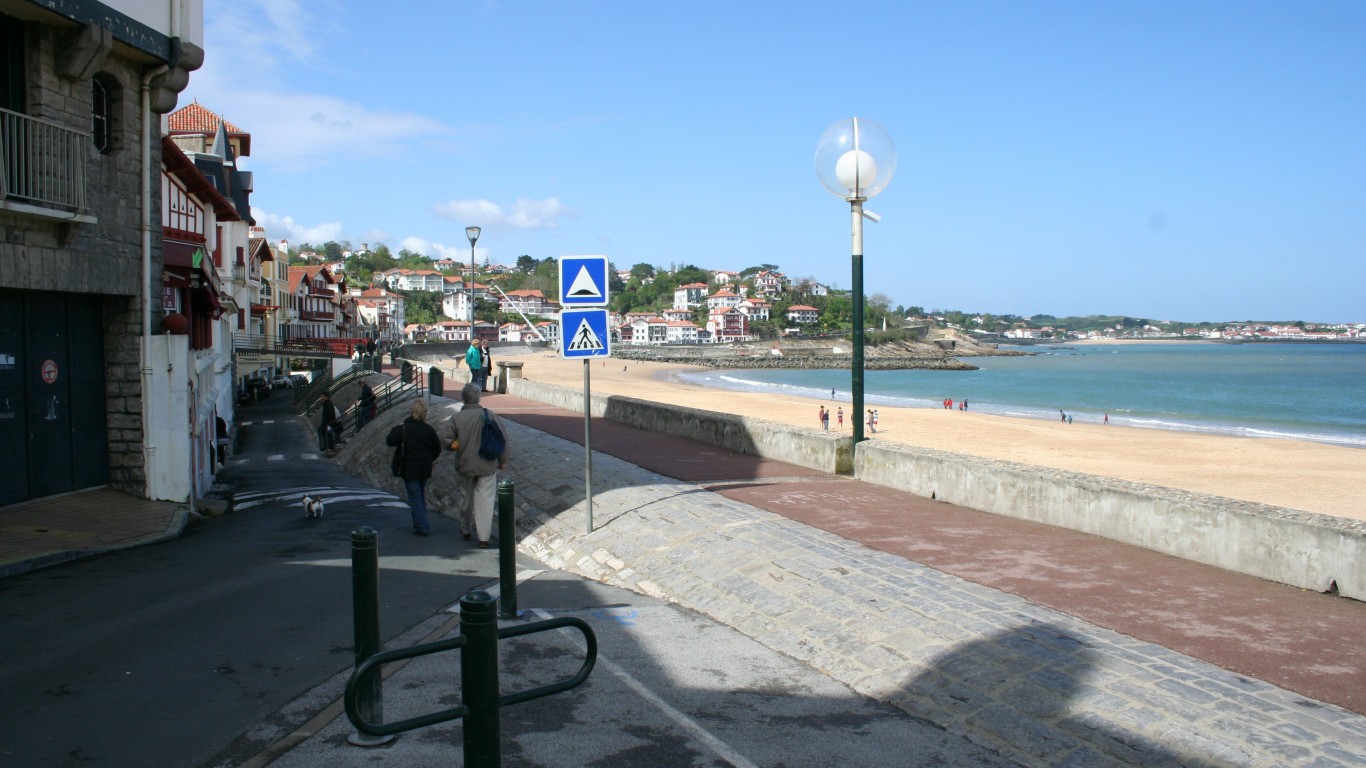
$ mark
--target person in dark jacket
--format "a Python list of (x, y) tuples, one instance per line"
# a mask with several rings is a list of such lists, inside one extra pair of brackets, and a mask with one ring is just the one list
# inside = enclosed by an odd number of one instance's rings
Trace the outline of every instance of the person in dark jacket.
[(356, 431), (358, 431), (376, 415), (377, 405), (376, 395), (368, 382), (362, 382), (357, 404)]
[(320, 413), (320, 423), (318, 428), (319, 444), (319, 451), (333, 450), (336, 446), (336, 436), (333, 428), (337, 421), (337, 411), (328, 392), (323, 392)]
[(434, 428), (426, 423), (427, 407), (425, 402), (419, 400), (412, 402), (409, 419), (391, 429), (386, 438), (386, 444), (395, 447), (403, 446), (402, 474), (412, 517), (414, 533), (419, 536), (429, 536), (430, 530), (425, 498), (425, 486), (432, 473), (433, 464), (443, 448)]
[(482, 376), (481, 388), (483, 392), (492, 392), (489, 388), (489, 382), (492, 377), (493, 371), (493, 363), (491, 357), (490, 348), (488, 342), (483, 341), (480, 349), (482, 361)]

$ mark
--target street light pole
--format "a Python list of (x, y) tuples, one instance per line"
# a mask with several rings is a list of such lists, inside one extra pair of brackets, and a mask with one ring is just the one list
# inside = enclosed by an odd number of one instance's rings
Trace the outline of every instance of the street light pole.
[(474, 295), (473, 286), (476, 269), (475, 258), (475, 244), (481, 234), (481, 228), (477, 226), (467, 226), (465, 231), (471, 245), (471, 256), (469, 280), (465, 287), (468, 318), (471, 324), (471, 341), (473, 341), (473, 325), (475, 318)]
[(881, 126), (870, 120), (854, 117), (836, 123), (826, 130), (817, 146), (815, 162), (818, 177), (827, 190), (851, 204), (851, 254), (853, 331), (852, 336), (851, 385), (853, 441), (855, 445), (864, 439), (864, 324), (863, 249), (863, 220), (865, 216), (877, 221), (877, 217), (863, 209), (864, 201), (884, 190), (894, 174), (896, 162), (895, 148), (890, 137)]

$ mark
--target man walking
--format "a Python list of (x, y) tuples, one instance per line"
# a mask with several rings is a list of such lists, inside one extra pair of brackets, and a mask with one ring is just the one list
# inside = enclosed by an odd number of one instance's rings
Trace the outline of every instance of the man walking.
[[(463, 493), (460, 509), (460, 521), (462, 537), (469, 540), (472, 527), (477, 535), (480, 548), (488, 548), (491, 534), (498, 470), (505, 468), (509, 454), (506, 428), (498, 417), (480, 406), (481, 387), (471, 382), (461, 389), (462, 409), (451, 417), (457, 453), (457, 482)], [(484, 458), (481, 454), (486, 419), (492, 421), (504, 436), (503, 452), (492, 458)], [(502, 531), (501, 536), (513, 536), (513, 531)]]

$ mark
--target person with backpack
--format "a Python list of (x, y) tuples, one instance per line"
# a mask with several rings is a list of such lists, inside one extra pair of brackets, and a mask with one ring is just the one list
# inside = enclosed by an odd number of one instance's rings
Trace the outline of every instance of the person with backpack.
[[(509, 454), (507, 432), (499, 418), (480, 405), (481, 387), (473, 382), (464, 386), (461, 391), (462, 409), (451, 417), (453, 435), (451, 449), (457, 451), (457, 484), (463, 492), (459, 513), (462, 537), (467, 540), (475, 533), (481, 549), (489, 547), (497, 485), (497, 471), (506, 467)], [(513, 531), (501, 531), (502, 536), (513, 536)]]

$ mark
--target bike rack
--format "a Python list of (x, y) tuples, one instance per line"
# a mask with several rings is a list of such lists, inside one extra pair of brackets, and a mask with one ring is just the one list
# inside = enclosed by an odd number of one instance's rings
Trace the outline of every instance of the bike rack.
[[(460, 636), (406, 648), (376, 653), (358, 664), (347, 683), (344, 699), (346, 714), (358, 731), (371, 736), (388, 736), (456, 719), (464, 719), (464, 765), (468, 768), (497, 768), (500, 764), (500, 708), (571, 690), (586, 681), (595, 664), (597, 653), (596, 636), (588, 624), (579, 618), (563, 617), (522, 625), (497, 627), (496, 599), (480, 589), (469, 593), (460, 599)], [(419, 657), (461, 648), (461, 692), (463, 705), (391, 723), (369, 722), (362, 699), (370, 679), (378, 679), (379, 667), (387, 663)], [(579, 629), (587, 645), (584, 663), (576, 674), (568, 679), (522, 692), (500, 695), (498, 677), (498, 641), (568, 627)]]

